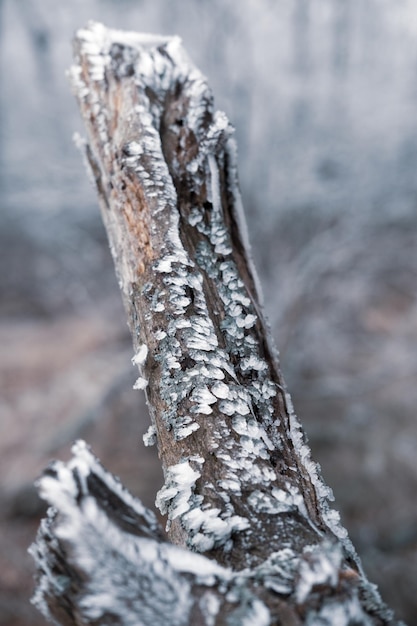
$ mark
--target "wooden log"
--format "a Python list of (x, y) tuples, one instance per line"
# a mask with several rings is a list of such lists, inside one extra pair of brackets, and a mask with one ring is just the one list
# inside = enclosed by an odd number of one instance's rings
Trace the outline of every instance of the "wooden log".
[[(157, 495), (157, 506), (168, 516), (167, 530), (170, 541), (184, 549), (178, 559), (200, 564), (203, 574), (216, 566), (223, 572), (212, 589), (212, 610), (201, 610), (198, 619), (192, 612), (206, 592), (194, 564), (188, 572), (177, 574), (187, 579), (188, 598), (175, 596), (186, 617), (180, 618), (164, 606), (160, 611), (160, 623), (169, 624), (395, 624), (394, 617), (366, 578), (337, 513), (330, 508), (331, 490), (323, 483), (286, 390), (262, 310), (262, 300), (251, 258), (237, 180), (236, 153), (233, 131), (224, 113), (214, 111), (212, 94), (205, 79), (188, 58), (179, 39), (113, 31), (93, 22), (75, 36), (75, 64), (69, 73), (87, 131), (87, 141), (78, 139), (95, 184), (132, 335), (139, 375), (135, 388), (145, 390), (152, 420), (146, 441), (156, 439), (166, 482)], [(126, 599), (125, 617), (114, 621), (99, 612), (100, 601), (87, 600), (97, 608), (93, 618), (79, 610), (83, 584), (90, 589), (95, 573), (93, 559), (84, 567), (84, 549), (103, 564), (99, 536), (111, 544), (112, 526), (99, 527), (95, 548), (85, 547), (79, 535), (69, 532), (68, 515), (86, 522), (85, 499), (98, 507), (103, 494), (72, 495), (71, 506), (62, 505), (60, 472), (73, 472), (78, 462), (77, 452), (69, 466), (42, 480), (43, 495), (58, 511), (41, 530), (38, 549), (34, 548), (42, 575), (37, 603), (46, 607), (54, 595), (49, 559), (50, 547), (58, 542), (59, 563), (80, 573), (77, 590), (56, 592), (61, 599), (71, 595), (71, 621), (58, 623), (133, 623), (154, 624), (162, 598), (157, 592), (158, 572), (167, 571), (171, 549), (155, 535), (152, 552), (157, 563), (144, 583), (143, 538), (135, 539), (138, 573), (129, 567), (129, 578), (140, 599), (133, 608)], [(105, 551), (113, 571), (124, 571), (120, 555), (137, 532), (123, 526), (123, 505), (113, 507), (110, 518), (128, 536)], [(123, 598), (124, 581), (109, 577), (103, 602), (111, 613), (111, 598)], [(138, 591), (143, 585), (151, 590), (146, 598)], [(137, 623), (126, 615), (137, 614)]]

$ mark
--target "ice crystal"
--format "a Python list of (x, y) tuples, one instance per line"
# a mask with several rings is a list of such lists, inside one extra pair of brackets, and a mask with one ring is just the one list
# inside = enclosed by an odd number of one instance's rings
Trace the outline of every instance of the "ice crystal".
[(174, 519), (188, 511), (191, 508), (193, 499), (193, 488), (197, 479), (201, 476), (201, 472), (192, 468), (190, 461), (193, 461), (193, 465), (197, 464), (200, 465), (205, 461), (200, 457), (193, 457), (167, 468), (165, 478), (165, 483), (158, 493), (156, 499), (156, 505), (162, 513), (168, 512), (168, 503), (170, 504), (169, 513), (169, 519)]
[(133, 389), (136, 390), (145, 390), (148, 385), (148, 380), (142, 377), (138, 377), (136, 381), (133, 386)]
[(298, 578), (295, 593), (295, 598), (298, 604), (303, 604), (314, 587), (320, 585), (328, 585), (334, 588), (338, 585), (340, 569), (342, 561), (342, 550), (340, 543), (326, 541), (316, 546), (307, 546), (304, 550), (300, 560), (298, 572)]
[(148, 354), (148, 348), (146, 344), (141, 344), (143, 345), (140, 345), (137, 352), (132, 359), (132, 363), (136, 365), (140, 366), (144, 365), (145, 362)]
[(154, 445), (155, 444), (157, 440), (157, 436), (156, 429), (154, 425), (150, 425), (147, 431), (146, 432), (143, 436), (143, 442), (146, 447), (150, 447)]

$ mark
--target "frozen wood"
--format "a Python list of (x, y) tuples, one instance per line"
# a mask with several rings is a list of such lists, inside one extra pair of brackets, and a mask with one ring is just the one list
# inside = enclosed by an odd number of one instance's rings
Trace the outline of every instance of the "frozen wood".
[(166, 625), (223, 626), (285, 624), (371, 624), (384, 622), (370, 621), (358, 598), (358, 586), (352, 584), (352, 571), (342, 567), (342, 551), (339, 543), (326, 540), (296, 556), (286, 547), (274, 553), (259, 566), (238, 571), (223, 567), (213, 560), (166, 542), (154, 514), (131, 496), (115, 478), (104, 469), (82, 441), (73, 446), (73, 458), (67, 463), (53, 462), (38, 483), (40, 493), (51, 505), (47, 519), (43, 520), (31, 552), (37, 564), (38, 586), (34, 599), (35, 603), (51, 622), (65, 626), (76, 624), (134, 626), (140, 624), (152, 626)]
[[(184, 606), (182, 621), (169, 611), (160, 613), (161, 624), (192, 624), (395, 624), (394, 618), (366, 578), (337, 513), (330, 508), (331, 491), (322, 481), (286, 391), (263, 316), (261, 299), (248, 245), (237, 180), (236, 153), (233, 131), (224, 113), (216, 112), (206, 79), (190, 62), (178, 38), (157, 37), (109, 30), (96, 23), (77, 33), (71, 79), (87, 130), (87, 140), (78, 139), (97, 190), (131, 330), (139, 376), (135, 387), (146, 391), (152, 422), (146, 443), (156, 438), (166, 483), (157, 495), (157, 506), (168, 516), (167, 533), (172, 543), (182, 547), (185, 561), (198, 551), (202, 573), (216, 562), (226, 578), (212, 587), (216, 615), (203, 611), (198, 619), (187, 608), (199, 605), (204, 583), (184, 572), (189, 596), (176, 598)], [(71, 612), (79, 621), (57, 623), (111, 623), (80, 613), (79, 600), (94, 577), (94, 566), (83, 567), (83, 533), (71, 534), (65, 516), (73, 516), (92, 529), (95, 520), (85, 520), (84, 498), (100, 509), (100, 495), (94, 492), (80, 499), (72, 494), (71, 507), (53, 494), (66, 492), (59, 473), (51, 477), (53, 489), (43, 488), (44, 497), (59, 511), (41, 530), (37, 560), (44, 571), (37, 604), (53, 603), (54, 575), (48, 563), (50, 548), (57, 539), (60, 564), (80, 573), (76, 594), (60, 589), (58, 604), (71, 594)], [(145, 600), (126, 605), (126, 616), (137, 610), (137, 622), (128, 617), (112, 623), (155, 623), (160, 601), (156, 581), (165, 576), (168, 556), (175, 549), (152, 538), (154, 568), (141, 568), (144, 538), (135, 539), (138, 567), (128, 568), (133, 589), (143, 588), (143, 572), (151, 572), (145, 585), (151, 589)], [(124, 529), (107, 555), (116, 572), (133, 529)], [(105, 591), (96, 594), (106, 603), (119, 603), (121, 580), (109, 577)], [(104, 523), (97, 533), (111, 543), (113, 527)], [(226, 579), (244, 587), (243, 596), (231, 594)], [(100, 562), (107, 562), (99, 544), (88, 552)], [(118, 519), (117, 507), (112, 508), (112, 523), (121, 526), (123, 505)], [(154, 608), (148, 613), (138, 607), (142, 601)], [(236, 597), (240, 613), (229, 615)], [(71, 463), (65, 471), (75, 473)]]
[(224, 591), (233, 592), (238, 597), (245, 595), (246, 601), (255, 605), (260, 602), (250, 591), (251, 582), (247, 577), (240, 582), (234, 579), (230, 571), (205, 558), (163, 541), (163, 534), (153, 513), (147, 510), (125, 490), (97, 461), (83, 442), (78, 442), (73, 449), (73, 459), (67, 464), (53, 462), (39, 482), (39, 491), (54, 508), (50, 509), (48, 518), (42, 522), (32, 553), (39, 566), (39, 584), (35, 599), (47, 617), (59, 624), (162, 624), (187, 624), (192, 615), (192, 623), (206, 624), (200, 613), (214, 614), (223, 604), (226, 615), (240, 608), (237, 600), (227, 602)]

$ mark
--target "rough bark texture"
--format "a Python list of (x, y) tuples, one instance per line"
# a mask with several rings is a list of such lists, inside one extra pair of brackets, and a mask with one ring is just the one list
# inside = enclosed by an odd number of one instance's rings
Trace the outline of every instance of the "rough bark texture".
[(36, 603), (61, 624), (339, 624), (392, 624), (397, 623), (363, 573), (358, 559), (336, 512), (330, 509), (331, 490), (323, 483), (292, 408), (262, 314), (262, 304), (250, 256), (238, 189), (234, 133), (224, 113), (214, 111), (212, 95), (204, 77), (191, 63), (177, 38), (165, 38), (111, 31), (96, 23), (77, 33), (71, 80), (88, 132), (87, 142), (79, 139), (96, 186), (132, 334), (140, 375), (135, 387), (146, 390), (152, 421), (146, 443), (156, 438), (166, 481), (157, 496), (157, 505), (168, 517), (167, 532), (174, 545), (163, 543), (152, 517), (119, 488), (82, 445), (75, 449), (74, 459), (67, 466), (55, 465), (41, 481), (42, 494), (56, 508), (42, 528), (34, 550), (41, 574)]

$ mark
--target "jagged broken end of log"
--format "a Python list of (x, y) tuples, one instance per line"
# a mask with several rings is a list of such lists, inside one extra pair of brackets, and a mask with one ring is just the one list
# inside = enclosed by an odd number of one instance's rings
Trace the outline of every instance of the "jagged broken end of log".
[[(310, 619), (340, 619), (339, 624), (366, 624), (370, 622), (359, 601), (360, 584), (357, 574), (343, 565), (342, 547), (339, 543), (326, 540), (296, 557), (288, 548), (272, 553), (267, 560), (256, 568), (235, 572), (205, 557), (167, 542), (153, 513), (148, 510), (123, 487), (117, 479), (105, 470), (83, 442), (78, 442), (73, 449), (73, 458), (67, 463), (53, 462), (38, 483), (40, 494), (51, 506), (39, 530), (37, 539), (30, 550), (38, 568), (38, 587), (32, 602), (55, 624), (202, 624), (256, 624), (260, 626), (271, 624), (271, 605), (277, 615), (289, 613), (288, 606), (294, 606), (294, 621), (297, 609), (302, 614), (310, 604), (316, 608), (310, 611)], [(352, 577), (358, 583), (352, 587)]]
[(146, 390), (152, 423), (146, 442), (157, 441), (166, 482), (157, 495), (157, 505), (168, 518), (168, 544), (157, 525), (154, 516), (124, 491), (81, 443), (68, 464), (54, 463), (39, 482), (41, 494), (53, 507), (32, 550), (40, 574), (35, 603), (58, 624), (289, 624), (337, 624), (341, 626), (395, 624), (395, 620), (365, 576), (337, 513), (330, 508), (331, 491), (322, 481), (285, 387), (263, 313), (259, 286), (250, 253), (239, 193), (234, 133), (224, 113), (216, 112), (208, 82), (191, 62), (177, 37), (158, 37), (110, 30), (95, 22), (77, 33), (71, 81), (86, 127), (87, 139), (78, 139), (96, 189), (133, 338), (138, 378), (134, 388)]

